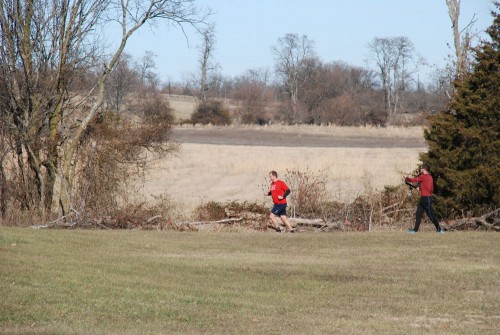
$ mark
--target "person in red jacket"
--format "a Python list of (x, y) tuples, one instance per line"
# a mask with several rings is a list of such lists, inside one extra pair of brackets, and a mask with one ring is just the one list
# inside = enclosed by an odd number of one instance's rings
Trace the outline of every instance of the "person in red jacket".
[(419, 183), (419, 186), (421, 197), (418, 203), (416, 213), (416, 220), (414, 228), (407, 231), (409, 233), (417, 233), (422, 219), (423, 213), (425, 212), (435, 227), (437, 232), (441, 234), (444, 233), (440, 227), (439, 223), (437, 219), (434, 215), (432, 211), (431, 200), (434, 187), (433, 177), (429, 173), (429, 166), (424, 163), (420, 169), (420, 175), (415, 178), (405, 177), (405, 181), (413, 183)]
[(286, 213), (287, 202), (286, 197), (290, 194), (290, 190), (286, 184), (282, 181), (278, 179), (278, 175), (276, 171), (270, 171), (269, 176), (271, 180), (270, 190), (266, 195), (271, 196), (274, 204), (269, 217), (271, 221), (273, 226), (277, 232), (281, 232), (281, 229), (275, 216), (279, 216), (284, 225), (286, 226), (289, 232), (293, 233), (295, 232), (287, 218)]

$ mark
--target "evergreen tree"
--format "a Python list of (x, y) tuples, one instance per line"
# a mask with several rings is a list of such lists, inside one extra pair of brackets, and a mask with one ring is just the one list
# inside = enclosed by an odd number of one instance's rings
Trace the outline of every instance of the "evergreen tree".
[(448, 110), (430, 118), (430, 127), (426, 130), (424, 135), (429, 148), (428, 152), (421, 155), (421, 160), (430, 164), (432, 173), (439, 176), (436, 185), (436, 210), (441, 216), (450, 217), (471, 214), (478, 215), (494, 208), (500, 207), (500, 105), (500, 16), (498, 12), (500, 3), (496, 1), (493, 5), (497, 8), (492, 11), (493, 24), (486, 30), (492, 41), (482, 41), (474, 51), (475, 59), (473, 70), (463, 80), (455, 83), (456, 90)]

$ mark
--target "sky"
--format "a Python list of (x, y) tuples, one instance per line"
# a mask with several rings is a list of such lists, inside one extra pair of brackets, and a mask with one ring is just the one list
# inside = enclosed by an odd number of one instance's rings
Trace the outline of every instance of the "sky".
[[(431, 65), (444, 66), (448, 54), (455, 52), (447, 44), (453, 45), (453, 34), (445, 0), (255, 0), (197, 0), (199, 6), (211, 8), (214, 13), (209, 19), (215, 23), (216, 43), (213, 58), (220, 65), (222, 75), (232, 77), (242, 75), (249, 69), (267, 68), (273, 71), (275, 62), (271, 49), (279, 39), (289, 33), (307, 36), (313, 42), (316, 53), (323, 62), (343, 61), (350, 65), (374, 68), (366, 62), (368, 58), (368, 44), (375, 38), (405, 36), (413, 42), (416, 53), (424, 58)], [(187, 38), (179, 28), (168, 28), (160, 24), (154, 29), (145, 26), (130, 39), (125, 51), (138, 60), (149, 50), (156, 55), (156, 71), (163, 82), (172, 81), (183, 81), (199, 71), (198, 64), (200, 38), (190, 27), (186, 30)], [(492, 0), (461, 0), (460, 29), (464, 28), (473, 18), (477, 20), (474, 24), (474, 31), (482, 32), (493, 23), (493, 18), (490, 13), (493, 8)], [(427, 68), (420, 70), (424, 83), (433, 69)]]

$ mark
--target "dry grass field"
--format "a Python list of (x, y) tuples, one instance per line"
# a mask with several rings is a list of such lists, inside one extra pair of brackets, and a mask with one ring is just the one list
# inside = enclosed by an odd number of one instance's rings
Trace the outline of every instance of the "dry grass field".
[[(410, 172), (417, 166), (419, 153), (426, 150), (422, 138), (422, 128), (381, 128), (371, 127), (355, 128), (302, 126), (298, 127), (275, 126), (271, 127), (198, 127), (178, 128), (174, 130), (174, 136), (181, 144), (181, 149), (175, 156), (156, 162), (140, 187), (139, 198), (145, 200), (166, 193), (171, 196), (184, 214), (189, 215), (195, 207), (203, 202), (212, 201), (222, 202), (231, 200), (264, 203), (270, 200), (262, 194), (267, 190), (269, 181), (267, 177), (270, 170), (277, 170), (280, 177), (286, 181), (286, 171), (306, 171), (325, 178), (332, 200), (349, 201), (369, 189), (381, 190), (386, 185), (398, 185), (401, 181), (401, 171)], [(255, 145), (255, 141), (266, 137), (277, 138), (266, 145)], [(182, 132), (187, 130), (188, 136)]]
[(179, 121), (180, 120), (189, 119), (195, 108), (197, 103), (197, 99), (193, 97), (189, 96), (170, 94), (164, 96), (167, 101), (168, 101), (170, 106), (173, 110), (175, 119)]

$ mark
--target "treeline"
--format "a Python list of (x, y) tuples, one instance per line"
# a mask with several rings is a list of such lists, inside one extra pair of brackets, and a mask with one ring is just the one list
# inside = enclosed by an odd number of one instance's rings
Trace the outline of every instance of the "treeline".
[[(285, 92), (285, 87), (269, 80), (269, 74), (265, 71), (249, 71), (244, 75), (231, 79), (224, 80), (210, 92), (209, 98), (223, 100), (230, 99), (237, 103), (237, 108), (233, 109), (231, 115), (235, 121), (244, 124), (265, 124), (271, 122), (282, 122), (288, 124), (301, 123), (308, 124), (367, 125), (365, 124), (382, 125), (387, 124), (387, 117), (384, 107), (384, 94), (377, 85), (372, 72), (366, 69), (354, 67), (344, 63), (336, 63), (326, 64), (316, 61), (309, 69), (308, 80), (300, 87), (298, 99), (295, 106), (291, 106), (288, 97)], [(404, 106), (398, 120), (399, 124), (416, 123), (420, 124), (423, 119), (418, 117), (443, 107), (446, 102), (445, 96), (425, 88), (421, 85), (418, 89), (409, 91), (405, 95)]]
[[(106, 101), (110, 108), (116, 110), (131, 108), (124, 103), (132, 103), (137, 96), (143, 97), (147, 95), (168, 94), (184, 95), (198, 98), (201, 103), (211, 102), (207, 105), (202, 105), (194, 122), (218, 124), (236, 123), (241, 124), (267, 124), (273, 122), (288, 124), (309, 124), (313, 125), (332, 124), (344, 126), (369, 125), (387, 125), (389, 121), (385, 103), (385, 91), (381, 88), (374, 71), (364, 68), (352, 66), (343, 62), (324, 63), (317, 59), (310, 59), (307, 65), (307, 78), (299, 88), (297, 101), (292, 106), (285, 86), (280, 84), (268, 69), (249, 70), (240, 76), (232, 77), (220, 77), (213, 81), (204, 94), (204, 99), (199, 98), (201, 93), (196, 81), (187, 80), (183, 83), (161, 83), (158, 75), (154, 71), (154, 59), (147, 56), (140, 62), (134, 62), (129, 55), (125, 55), (120, 61), (108, 80)], [(400, 92), (397, 112), (389, 122), (393, 125), (415, 125), (423, 123), (426, 116), (444, 108), (449, 100), (442, 86), (417, 82)], [(228, 114), (228, 118), (220, 116), (218, 112), (210, 108), (214, 105), (223, 109), (222, 114)], [(151, 69), (140, 65), (145, 62), (151, 64)]]

